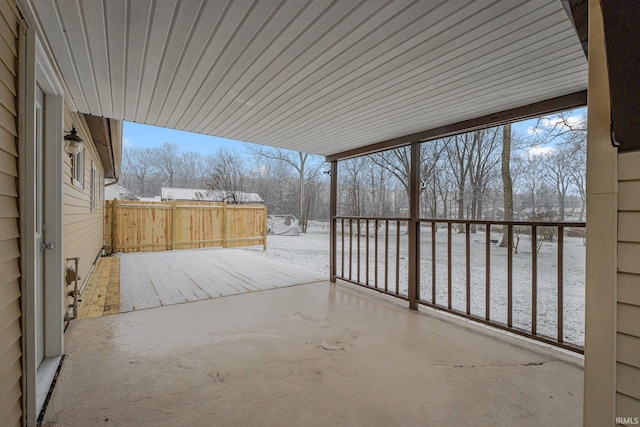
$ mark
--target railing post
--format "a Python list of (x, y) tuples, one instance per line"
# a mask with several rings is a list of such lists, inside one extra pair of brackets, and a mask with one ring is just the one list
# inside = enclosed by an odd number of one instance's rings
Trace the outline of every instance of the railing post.
[(349, 218), (349, 254), (348, 261), (349, 259), (348, 273), (348, 277), (350, 281), (352, 278), (353, 256), (353, 218)]
[(531, 273), (532, 281), (532, 293), (531, 291), (532, 298), (531, 321), (531, 333), (536, 336), (537, 332), (537, 297), (538, 293), (537, 286), (537, 252), (538, 248), (537, 239), (537, 226), (533, 225), (531, 233), (532, 253)]
[[(336, 269), (337, 255), (337, 225), (335, 216), (337, 215), (337, 190), (338, 166), (337, 161), (331, 161), (330, 178), (330, 204), (329, 208), (330, 210), (329, 214), (330, 238), (330, 282), (336, 282), (336, 275), (337, 271)], [(342, 238), (344, 240), (344, 234)]]
[(513, 226), (511, 222), (507, 227), (508, 231), (508, 237), (507, 270), (507, 325), (510, 329), (513, 325), (513, 286), (513, 233)]
[(465, 223), (465, 260), (466, 274), (465, 278), (466, 286), (466, 314), (471, 314), (471, 271), (470, 236), (470, 223)]
[(490, 321), (491, 297), (491, 291), (490, 287), (491, 283), (491, 224), (487, 224), (485, 232), (486, 232), (485, 237), (485, 320)]
[[(420, 225), (419, 221), (420, 175), (420, 142), (412, 142), (411, 147), (410, 193), (409, 208), (408, 235), (409, 241), (408, 250), (409, 254), (408, 279), (408, 293), (410, 309), (417, 310), (418, 306), (419, 292), (419, 241)], [(396, 250), (400, 250), (399, 246)]]
[(374, 287), (378, 289), (378, 234), (379, 220), (375, 218), (374, 225), (375, 230), (374, 233), (374, 240), (375, 238), (374, 247)]
[(365, 243), (366, 241), (365, 250), (365, 280), (368, 287), (369, 283), (369, 220), (367, 217), (366, 221), (366, 225), (365, 228), (366, 238)]
[(450, 221), (447, 224), (447, 307), (451, 310), (453, 301), (452, 298), (452, 285), (453, 281), (452, 270), (452, 229), (453, 225)]
[(557, 341), (562, 344), (564, 340), (564, 299), (563, 276), (563, 271), (564, 237), (564, 228), (559, 225), (557, 240), (558, 238), (557, 261)]

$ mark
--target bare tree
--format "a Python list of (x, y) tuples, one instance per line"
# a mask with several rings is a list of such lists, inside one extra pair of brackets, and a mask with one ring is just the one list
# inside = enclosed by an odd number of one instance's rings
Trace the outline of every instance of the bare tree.
[(551, 187), (555, 190), (558, 200), (558, 221), (564, 221), (565, 217), (565, 202), (568, 190), (572, 183), (571, 168), (571, 156), (566, 148), (560, 146), (557, 150), (542, 158), (547, 170), (545, 178)]
[(576, 187), (582, 201), (580, 218), (582, 219), (584, 213), (585, 195), (584, 171), (586, 167), (586, 117), (583, 112), (578, 114), (573, 109), (550, 116), (541, 117), (537, 122), (534, 133), (538, 135), (537, 144), (555, 144), (557, 148), (554, 153), (547, 158), (548, 168), (549, 173), (547, 179), (558, 195), (558, 216), (560, 220), (564, 220), (566, 195), (572, 185)]
[(180, 181), (183, 186), (194, 187), (199, 187), (202, 185), (202, 181), (204, 174), (203, 156), (199, 153), (193, 151), (181, 152), (180, 171)]
[(127, 185), (128, 189), (134, 193), (143, 196), (147, 195), (147, 180), (155, 171), (155, 157), (153, 149), (149, 148), (126, 147), (123, 151), (123, 164), (125, 167), (122, 174), (131, 178)]
[[(399, 181), (405, 190), (407, 195), (407, 201), (410, 197), (411, 154), (410, 145), (392, 150), (385, 151), (371, 155), (370, 157), (373, 162), (387, 171)], [(421, 181), (425, 183), (420, 190), (421, 196), (429, 186), (428, 184), (437, 180), (436, 172), (437, 173), (439, 161), (449, 141), (448, 139), (424, 142), (420, 144), (420, 173)], [(427, 195), (434, 198), (427, 203), (433, 206), (437, 206), (436, 191), (432, 191)]]
[(374, 163), (383, 168), (384, 168), (398, 180), (402, 185), (406, 192), (409, 198), (410, 190), (409, 184), (411, 163), (410, 154), (410, 147), (402, 147), (393, 150), (389, 150), (373, 154), (370, 157)]
[[(481, 135), (478, 130), (475, 132), (467, 133), (451, 137), (450, 141), (446, 146), (447, 160), (453, 172), (457, 190), (455, 199), (457, 203), (457, 219), (462, 220), (465, 218), (465, 193), (467, 180), (473, 159), (474, 147)], [(461, 223), (457, 232), (464, 233), (464, 227)]]
[(203, 180), (209, 190), (206, 196), (211, 197), (214, 193), (219, 197), (219, 201), (234, 201), (238, 191), (245, 191), (245, 185), (247, 180), (247, 176), (242, 156), (236, 152), (232, 152), (224, 148), (219, 148), (215, 155), (210, 155), (205, 158), (206, 170), (206, 178)]
[(453, 171), (448, 166), (446, 161), (441, 161), (441, 165), (437, 171), (437, 192), (439, 197), (442, 202), (443, 216), (445, 218), (452, 218), (452, 207), (453, 203), (452, 198), (455, 198), (454, 194), (455, 192), (455, 180)]
[[(501, 157), (497, 155), (497, 149), (500, 143), (498, 128), (491, 128), (475, 132), (477, 137), (473, 139), (473, 143), (470, 151), (469, 170), (469, 180), (472, 192), (471, 197), (471, 219), (482, 219), (484, 195), (488, 185), (492, 177), (495, 173), (494, 168), (499, 162)], [(471, 233), (476, 231), (475, 223), (471, 227)]]
[(369, 186), (368, 190), (369, 194), (368, 200), (370, 205), (369, 213), (373, 216), (383, 216), (391, 213), (391, 203), (389, 195), (392, 185), (398, 184), (388, 170), (376, 164), (369, 155), (367, 164), (368, 170), (368, 178)]
[[(511, 170), (511, 124), (505, 124), (503, 127), (502, 142), (501, 165), (501, 174), (503, 186), (503, 198), (504, 220), (507, 221), (513, 221), (513, 192)], [(508, 240), (507, 228), (504, 226), (502, 240), (500, 243), (500, 247), (506, 247), (508, 244)]]
[(302, 232), (305, 233), (307, 226), (307, 206), (305, 194), (305, 184), (313, 180), (319, 173), (324, 163), (314, 156), (298, 151), (294, 151), (276, 148), (270, 148), (256, 145), (251, 147), (251, 151), (255, 154), (262, 157), (282, 162), (294, 169), (296, 173), (297, 183), (296, 187), (298, 194), (298, 210), (299, 222), (302, 228)]
[(529, 153), (524, 161), (524, 166), (522, 184), (524, 190), (528, 196), (528, 205), (531, 210), (530, 218), (538, 218), (544, 209), (548, 209), (548, 199), (549, 193), (548, 180), (547, 176), (548, 172), (545, 167), (545, 156), (542, 154), (533, 154)]
[(365, 214), (364, 207), (364, 197), (363, 182), (364, 178), (363, 176), (366, 171), (366, 163), (370, 160), (366, 157), (362, 156), (344, 160), (341, 164), (339, 170), (341, 175), (340, 180), (343, 184), (341, 188), (344, 194), (342, 199), (344, 204), (344, 210), (347, 215), (361, 216)]
[(165, 142), (162, 146), (153, 150), (154, 158), (154, 165), (161, 175), (165, 184), (171, 187), (173, 187), (181, 166), (181, 159), (179, 146), (176, 144)]
[(571, 183), (574, 185), (581, 199), (581, 207), (579, 217), (579, 221), (583, 221), (586, 205), (586, 153), (581, 150), (575, 153), (572, 158), (573, 161), (570, 170)]
[(439, 189), (442, 187), (442, 170), (446, 169), (443, 165), (443, 155), (448, 139), (441, 139), (422, 143), (420, 149), (421, 160), (420, 164), (421, 180), (421, 193), (425, 196), (421, 205), (421, 209), (426, 216), (427, 213), (432, 219), (437, 217)]
[[(289, 197), (290, 195), (290, 168), (282, 162), (276, 160), (263, 157), (255, 154), (250, 157), (249, 172), (251, 190), (261, 195), (271, 214), (283, 214), (292, 213), (288, 207), (292, 204)], [(298, 199), (294, 196), (294, 202)]]

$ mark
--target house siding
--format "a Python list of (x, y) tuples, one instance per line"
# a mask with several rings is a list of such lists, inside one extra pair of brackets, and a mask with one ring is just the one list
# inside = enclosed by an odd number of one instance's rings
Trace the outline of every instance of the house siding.
[[(65, 104), (64, 127), (68, 132), (75, 125), (79, 135), (84, 141), (84, 186), (74, 184), (72, 176), (72, 165), (70, 157), (64, 154), (63, 201), (63, 210), (64, 258), (80, 257), (79, 266), (80, 285), (84, 282), (89, 274), (93, 264), (102, 249), (104, 240), (104, 207), (103, 194), (104, 170), (95, 147), (91, 141), (90, 135), (84, 119), (80, 114), (73, 112)], [(91, 170), (93, 164), (97, 172), (98, 191), (96, 198), (96, 209), (91, 211)], [(72, 261), (67, 264), (72, 267)], [(70, 296), (67, 302), (71, 303)]]
[(21, 305), (18, 190), (17, 103), (17, 69), (19, 14), (13, 2), (9, 0), (0, 0), (0, 426), (19, 426), (22, 421), (22, 394)]
[(640, 193), (640, 152), (618, 154), (618, 240), (617, 309), (616, 380), (616, 417), (640, 417), (640, 262)]

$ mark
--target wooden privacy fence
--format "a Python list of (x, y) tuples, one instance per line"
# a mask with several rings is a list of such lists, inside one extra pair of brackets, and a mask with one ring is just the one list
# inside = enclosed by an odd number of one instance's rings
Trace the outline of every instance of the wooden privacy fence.
[(264, 205), (231, 205), (226, 203), (189, 201), (185, 202), (150, 202), (113, 200), (105, 202), (105, 245), (113, 252), (137, 252), (216, 247), (233, 247), (262, 245), (266, 251), (266, 223), (267, 211)]

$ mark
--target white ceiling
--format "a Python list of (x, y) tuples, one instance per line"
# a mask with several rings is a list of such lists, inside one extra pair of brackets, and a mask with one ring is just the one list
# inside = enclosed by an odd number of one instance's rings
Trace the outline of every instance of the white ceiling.
[(166, 0), (25, 0), (35, 12), (78, 112), (328, 155), (440, 126), (583, 90), (587, 87), (587, 64), (581, 45), (560, 0), (416, 0), (283, 0), (176, 1)]

